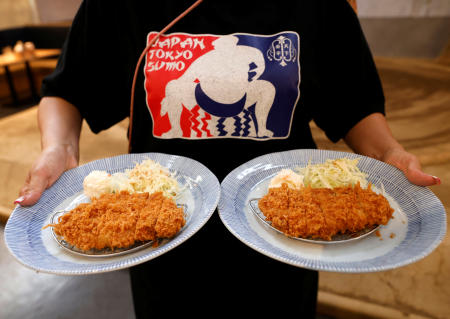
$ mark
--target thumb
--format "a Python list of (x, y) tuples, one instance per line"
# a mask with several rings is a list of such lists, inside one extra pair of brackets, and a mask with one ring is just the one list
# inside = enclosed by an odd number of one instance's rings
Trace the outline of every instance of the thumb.
[(430, 175), (425, 173), (419, 169), (410, 167), (405, 170), (404, 173), (408, 180), (412, 183), (421, 186), (426, 186), (437, 185), (441, 184), (441, 180), (438, 177)]
[(35, 204), (40, 198), (45, 189), (49, 186), (49, 177), (45, 175), (39, 174), (34, 174), (29, 177), (26, 183), (20, 192), (20, 197), (16, 199), (14, 203), (23, 206), (30, 206)]
[(383, 157), (383, 160), (387, 163), (392, 165), (396, 167), (402, 171), (407, 179), (412, 183), (421, 186), (428, 186), (437, 185), (441, 184), (441, 180), (437, 177), (423, 172), (419, 159), (414, 155), (406, 151), (402, 148), (398, 148), (387, 151)]

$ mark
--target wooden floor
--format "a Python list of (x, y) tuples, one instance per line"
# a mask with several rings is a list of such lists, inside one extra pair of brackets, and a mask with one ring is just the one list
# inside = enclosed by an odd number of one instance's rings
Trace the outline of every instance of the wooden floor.
[[(450, 206), (450, 53), (436, 60), (405, 59), (376, 57), (376, 61), (385, 91), (387, 103), (387, 118), (394, 134), (407, 150), (419, 156), (425, 171), (441, 178), (443, 182), (441, 186), (434, 186), (430, 189), (441, 199), (448, 213)], [(448, 318), (450, 313), (450, 240), (448, 234), (442, 244), (428, 257), (414, 264), (394, 270), (379, 273), (351, 275), (347, 274), (320, 273), (319, 311), (341, 318)], [(39, 152), (39, 139), (36, 121), (36, 108), (32, 107), (24, 111), (0, 119), (0, 184), (2, 188), (0, 194), (0, 212), (5, 220), (13, 208), (13, 202), (31, 164)], [(127, 125), (125, 121), (98, 135), (94, 135), (85, 127), (82, 136), (81, 145), (82, 163), (107, 156), (126, 153), (126, 129)], [(330, 143), (312, 122), (313, 133), (321, 149), (349, 150), (342, 142), (335, 144)]]

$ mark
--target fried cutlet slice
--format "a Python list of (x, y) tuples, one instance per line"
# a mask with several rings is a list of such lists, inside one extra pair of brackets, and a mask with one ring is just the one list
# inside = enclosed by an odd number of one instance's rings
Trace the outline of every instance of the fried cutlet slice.
[(394, 210), (390, 205), (387, 199), (383, 195), (373, 192), (371, 188), (372, 185), (369, 184), (368, 189), (356, 188), (358, 199), (358, 203), (361, 208), (367, 216), (368, 224), (373, 225), (386, 225), (392, 217)]
[[(292, 233), (301, 236), (306, 232), (306, 222), (304, 209), (302, 209), (302, 206), (296, 207), (297, 204), (302, 202), (294, 197), (298, 193), (292, 193), (290, 188), (289, 188), (284, 185), (280, 188), (269, 188), (269, 195), (259, 200), (258, 205), (265, 215), (266, 219), (272, 223), (272, 226), (284, 232)], [(297, 223), (292, 223), (292, 220), (299, 222)], [(304, 220), (304, 224), (300, 222)]]
[(299, 237), (307, 235), (307, 222), (306, 211), (304, 205), (299, 203), (304, 202), (303, 198), (303, 194), (299, 192), (293, 192), (292, 188), (287, 187), (286, 188), (284, 184), (282, 188), (288, 198), (288, 206), (284, 214), (287, 218), (284, 232), (286, 232)]
[(139, 218), (136, 224), (135, 233), (135, 237), (137, 241), (155, 240), (157, 238), (155, 229), (155, 225), (157, 221), (159, 213), (163, 203), (159, 195), (155, 193), (150, 195), (149, 201), (145, 207), (139, 212)]
[(150, 194), (149, 200), (149, 204), (140, 212), (139, 219), (137, 223), (135, 236), (137, 240), (145, 241), (148, 240), (154, 240), (158, 238), (172, 238), (185, 224), (183, 208), (177, 206), (173, 200), (165, 196), (160, 192)]
[(340, 205), (335, 201), (325, 201), (321, 203), (321, 209), (324, 214), (325, 218), (326, 228), (328, 232), (328, 236), (325, 236), (330, 238), (335, 235), (346, 231), (347, 211), (341, 209)]
[(163, 201), (158, 218), (155, 225), (155, 230), (157, 238), (171, 238), (185, 225), (185, 221), (182, 207), (177, 207), (174, 201), (165, 198)]
[(347, 232), (352, 233), (357, 232), (367, 227), (367, 219), (366, 215), (361, 207), (358, 203), (359, 200), (357, 194), (358, 190), (362, 190), (358, 184), (353, 187), (338, 187), (333, 189), (335, 196), (336, 200), (335, 201), (336, 205), (335, 210), (332, 214), (337, 214), (341, 213), (345, 214), (346, 218), (345, 226), (340, 231), (340, 233), (345, 233)]
[[(302, 193), (303, 202), (300, 204), (304, 205), (305, 211), (305, 215), (307, 223), (306, 236), (312, 238), (322, 238), (323, 236), (328, 237), (326, 227), (325, 217), (323, 212), (320, 206), (320, 198), (322, 194), (317, 193), (316, 189), (311, 188), (310, 186), (299, 191)], [(327, 189), (322, 189), (326, 194)]]

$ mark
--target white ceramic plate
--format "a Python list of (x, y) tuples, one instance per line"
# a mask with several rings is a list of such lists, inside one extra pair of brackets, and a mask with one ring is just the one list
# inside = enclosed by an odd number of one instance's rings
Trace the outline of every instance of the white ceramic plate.
[[(221, 183), (222, 192), (218, 207), (221, 219), (227, 228), (239, 239), (250, 247), (276, 260), (300, 267), (322, 271), (358, 273), (381, 271), (400, 267), (414, 262), (423, 258), (429, 254), (439, 245), (446, 233), (446, 215), (444, 207), (437, 197), (427, 188), (411, 184), (398, 169), (374, 159), (351, 153), (320, 150), (292, 150), (258, 157), (236, 168)], [(310, 159), (311, 164), (322, 163), (327, 159), (342, 158), (360, 158), (358, 167), (369, 175), (368, 180), (379, 190), (385, 188), (385, 195), (394, 209), (394, 217), (387, 225), (380, 228), (380, 237), (373, 234), (352, 242), (329, 245), (318, 243), (311, 243), (295, 240), (268, 228), (250, 209), (249, 199), (265, 196), (271, 178), (284, 168), (305, 167)]]
[[(128, 154), (94, 161), (65, 172), (52, 187), (45, 191), (38, 203), (30, 207), (16, 207), (7, 222), (4, 233), (6, 245), (14, 257), (22, 264), (37, 271), (56, 274), (75, 275), (101, 273), (130, 267), (153, 259), (178, 246), (198, 231), (209, 219), (217, 206), (220, 196), (220, 184), (215, 175), (205, 166), (197, 161), (186, 157), (157, 153), (144, 153), (142, 154)], [(169, 240), (163, 240), (158, 247), (150, 247), (117, 256), (98, 258), (76, 254), (61, 247), (54, 238), (50, 227), (42, 230), (43, 226), (49, 224), (51, 216), (56, 212), (62, 210), (69, 210), (89, 199), (82, 193), (84, 177), (94, 170), (105, 170), (110, 173), (121, 172), (133, 168), (136, 164), (148, 158), (152, 159), (176, 173), (176, 177), (180, 184), (187, 186), (176, 202), (180, 204), (186, 204), (187, 209), (185, 213), (187, 218), (186, 224), (176, 236)]]

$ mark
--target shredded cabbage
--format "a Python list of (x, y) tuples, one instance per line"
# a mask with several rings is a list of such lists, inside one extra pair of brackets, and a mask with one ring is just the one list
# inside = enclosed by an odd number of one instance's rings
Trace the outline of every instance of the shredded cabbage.
[(126, 173), (134, 190), (137, 192), (146, 192), (153, 193), (160, 190), (164, 195), (174, 197), (179, 193), (180, 189), (178, 182), (169, 171), (169, 170), (158, 163), (148, 159), (137, 165), (131, 170), (127, 170)]
[(368, 184), (367, 178), (367, 174), (361, 171), (357, 166), (359, 159), (338, 158), (340, 159), (329, 159), (324, 163), (311, 165), (309, 161), (307, 167), (299, 167), (295, 169), (304, 176), (304, 181), (305, 186), (309, 186), (315, 188), (330, 188), (354, 185), (359, 182), (361, 187), (365, 188)]
[(100, 196), (105, 193), (116, 193), (122, 191), (127, 191), (131, 193), (140, 192), (145, 192), (152, 193), (160, 191), (166, 196), (171, 197), (176, 197), (180, 192), (180, 187), (177, 181), (167, 168), (152, 160), (148, 159), (141, 163), (137, 163), (134, 168), (122, 172), (116, 173), (111, 175), (104, 171), (94, 171), (85, 177), (83, 184), (85, 195), (91, 198)]

